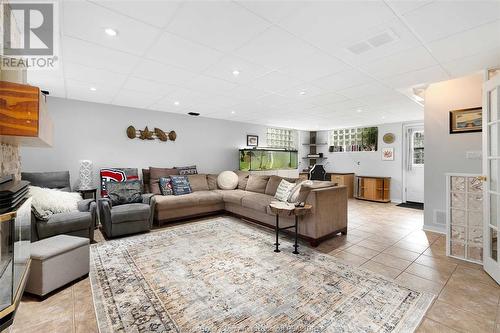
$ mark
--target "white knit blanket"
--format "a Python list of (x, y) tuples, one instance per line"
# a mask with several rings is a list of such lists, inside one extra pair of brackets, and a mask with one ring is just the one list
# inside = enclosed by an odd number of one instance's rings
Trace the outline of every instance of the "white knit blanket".
[(83, 199), (79, 193), (62, 191), (55, 189), (44, 188), (33, 186), (29, 186), (29, 193), (32, 198), (32, 206), (38, 214), (41, 219), (48, 219), (51, 215), (61, 213), (69, 212), (78, 210), (77, 203)]

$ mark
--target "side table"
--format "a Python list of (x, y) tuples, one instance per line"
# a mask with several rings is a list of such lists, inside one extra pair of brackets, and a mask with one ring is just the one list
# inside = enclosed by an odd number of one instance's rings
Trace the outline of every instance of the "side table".
[[(271, 212), (276, 215), (276, 227), (275, 225), (276, 239), (275, 248), (274, 252), (280, 252), (279, 247), (279, 231), (294, 228), (295, 230), (295, 238), (294, 249), (293, 254), (299, 254), (298, 249), (298, 227), (299, 217), (303, 216), (309, 213), (313, 207), (309, 204), (305, 204), (304, 207), (296, 207), (292, 205), (281, 202), (276, 202), (269, 205)], [(295, 216), (295, 224), (291, 226), (280, 228), (279, 225), (279, 216)]]
[(96, 200), (97, 198), (97, 188), (78, 188), (74, 190), (78, 192), (82, 195), (83, 200), (84, 199), (89, 199), (89, 198), (86, 197), (89, 195), (91, 196), (90, 199), (94, 199)]

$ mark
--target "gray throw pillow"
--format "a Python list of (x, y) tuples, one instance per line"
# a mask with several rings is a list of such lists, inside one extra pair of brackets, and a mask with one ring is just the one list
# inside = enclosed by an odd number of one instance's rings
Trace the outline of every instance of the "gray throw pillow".
[(107, 182), (107, 190), (109, 198), (114, 206), (118, 205), (134, 203), (142, 203), (142, 185), (140, 180), (130, 180), (132, 181), (118, 182)]

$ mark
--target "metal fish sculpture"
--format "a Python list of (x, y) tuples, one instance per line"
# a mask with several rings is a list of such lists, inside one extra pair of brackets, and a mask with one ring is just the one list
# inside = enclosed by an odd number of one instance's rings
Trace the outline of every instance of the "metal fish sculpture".
[(139, 130), (140, 133), (139, 138), (143, 140), (154, 140), (153, 136), (154, 132), (150, 131), (147, 126), (146, 126), (144, 130)]
[(164, 131), (158, 128), (154, 128), (154, 132), (157, 138), (162, 141), (168, 141), (169, 137)]

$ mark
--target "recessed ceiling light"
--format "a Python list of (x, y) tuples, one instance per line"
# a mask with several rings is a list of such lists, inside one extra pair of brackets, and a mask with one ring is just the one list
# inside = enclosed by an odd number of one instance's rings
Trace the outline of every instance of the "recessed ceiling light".
[(307, 92), (303, 90), (302, 92), (301, 90), (299, 94), (301, 95), (305, 95), (306, 93)]
[(113, 37), (117, 36), (118, 32), (114, 29), (110, 28), (107, 28), (104, 30), (106, 34)]
[(231, 111), (231, 114), (235, 114), (235, 111)]
[(237, 70), (233, 70), (232, 73), (234, 76), (238, 76), (240, 73), (241, 72)]
[(98, 89), (94, 87), (90, 87), (90, 89), (89, 87), (90, 91), (95, 91)]
[(177, 106), (181, 105), (180, 104), (180, 102), (178, 101), (174, 101), (174, 105)]
[(359, 113), (364, 112), (360, 109), (357, 109), (358, 114)]
[(201, 114), (197, 112), (188, 112), (188, 115), (193, 116), (198, 116)]
[(384, 116), (382, 116), (381, 119), (386, 119), (386, 117)]

